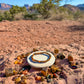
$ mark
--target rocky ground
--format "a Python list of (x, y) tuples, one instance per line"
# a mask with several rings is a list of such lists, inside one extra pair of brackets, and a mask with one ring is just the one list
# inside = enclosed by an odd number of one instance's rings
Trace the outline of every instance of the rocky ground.
[(66, 44), (75, 43), (80, 44), (84, 46), (84, 26), (82, 26), (82, 24), (78, 22), (72, 21), (27, 21), (23, 20), (21, 21), (16, 21), (10, 22), (8, 21), (0, 22), (0, 52), (2, 51), (4, 52), (8, 50), (9, 48), (9, 51), (26, 48), (30, 47), (39, 46), (50, 44), (54, 45), (57, 44)]
[[(38, 48), (40, 50), (47, 50), (51, 52), (55, 51), (54, 50), (54, 48), (56, 48), (60, 50), (60, 52), (64, 52), (64, 53), (66, 56), (67, 59), (67, 55), (71, 53), (74, 57), (75, 61), (81, 62), (79, 64), (78, 73), (77, 73), (68, 66), (67, 62), (63, 61), (60, 62), (65, 69), (65, 73), (67, 74), (67, 82), (63, 79), (58, 80), (54, 80), (53, 79), (52, 84), (56, 84), (56, 81), (59, 84), (83, 84), (84, 82), (83, 76), (84, 70), (83, 66), (84, 66), (84, 59), (79, 58), (82, 56), (84, 56), (84, 27), (80, 22), (70, 21), (29, 21), (23, 20), (21, 21), (15, 21), (11, 22), (7, 21), (4, 21), (0, 23), (0, 55), (4, 55), (4, 59), (6, 67), (15, 67), (14, 62), (16, 56), (23, 53), (29, 52), (33, 49), (31, 48)], [(11, 80), (14, 77), (3, 78), (5, 77), (0, 77), (0, 82), (2, 82), (2, 80), (5, 80), (5, 84), (12, 84), (15, 82)], [(28, 83), (28, 84), (32, 84), (36, 83), (35, 80), (32, 82), (31, 82), (34, 78), (31, 77)], [(3, 72), (5, 70), (0, 70), (0, 72)], [(43, 82), (45, 84), (46, 82), (47, 81)], [(81, 81), (82, 79), (82, 83), (80, 83)]]

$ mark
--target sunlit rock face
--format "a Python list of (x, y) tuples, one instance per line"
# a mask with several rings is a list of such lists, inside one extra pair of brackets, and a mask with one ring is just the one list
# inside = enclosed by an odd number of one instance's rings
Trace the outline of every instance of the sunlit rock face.
[(81, 10), (77, 7), (69, 4), (64, 4), (66, 5), (62, 6), (70, 10), (71, 11), (76, 12)]
[[(0, 3), (0, 10), (8, 10), (13, 7), (11, 6), (13, 5), (3, 3)], [(30, 6), (28, 4), (24, 4), (24, 8), (25, 6), (27, 10), (28, 10)]]
[(3, 10), (8, 10), (13, 6), (8, 4), (2, 3), (0, 3), (0, 9)]

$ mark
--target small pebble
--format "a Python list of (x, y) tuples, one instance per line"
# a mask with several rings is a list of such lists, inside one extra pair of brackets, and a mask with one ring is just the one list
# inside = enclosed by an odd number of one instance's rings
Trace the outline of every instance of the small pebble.
[(77, 69), (77, 66), (72, 66), (72, 69)]
[(17, 53), (19, 51), (14, 51), (14, 53)]
[(82, 69), (83, 67), (83, 65), (79, 65), (81, 66)]
[(47, 81), (49, 84), (52, 80), (51, 79), (47, 79)]
[(54, 78), (57, 78), (58, 76), (55, 72), (53, 75)]
[(71, 73), (69, 71), (69, 75), (71, 75)]
[(80, 63), (76, 62), (76, 66), (77, 65)]

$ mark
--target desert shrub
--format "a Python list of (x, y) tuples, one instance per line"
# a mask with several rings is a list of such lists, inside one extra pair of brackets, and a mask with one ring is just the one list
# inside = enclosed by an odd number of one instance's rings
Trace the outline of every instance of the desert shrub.
[(71, 11), (70, 12), (67, 8), (61, 7), (56, 8), (58, 9), (53, 9), (49, 11), (50, 13), (50, 18), (49, 16), (48, 20), (65, 20), (66, 19), (73, 20), (73, 15)]
[(42, 18), (50, 20), (66, 20), (64, 19), (74, 20), (80, 17), (80, 11), (78, 12), (79, 11), (75, 12), (71, 11), (67, 8), (62, 7), (62, 5), (60, 8), (59, 4), (60, 0), (56, 0), (54, 1), (59, 1), (54, 3), (53, 1), (55, 0), (42, 0), (40, 4), (35, 4), (31, 7), (31, 11), (32, 9), (35, 10), (42, 15)]
[(75, 21), (76, 20), (80, 18), (81, 16), (81, 12), (79, 11), (78, 11), (73, 14), (74, 16)]
[(12, 20), (12, 16), (10, 12), (9, 11), (5, 11), (4, 14), (4, 19), (7, 20)]
[(9, 11), (12, 16), (12, 19), (16, 19), (14, 18), (16, 14), (20, 13), (25, 14), (23, 13), (27, 11), (25, 7), (13, 6)]
[(21, 13), (15, 14), (14, 19), (15, 20), (20, 20), (24, 19), (24, 15), (21, 11)]
[(61, 0), (41, 0), (40, 4), (35, 4), (29, 9), (33, 10), (32, 9), (37, 11), (37, 12), (41, 14), (43, 19), (54, 20), (66, 20), (64, 19), (73, 20), (78, 20), (81, 16), (81, 15), (80, 11), (74, 12), (72, 11), (67, 8), (62, 7), (62, 5), (60, 8), (59, 3)]
[(0, 12), (0, 21), (5, 20), (17, 20), (24, 19), (25, 12), (27, 12), (26, 8), (25, 7), (13, 6), (12, 7), (9, 11), (6, 11), (2, 12), (4, 13)]
[(37, 10), (39, 14), (40, 13), (43, 17), (45, 19), (46, 19), (50, 17), (50, 15), (49, 11), (53, 9), (57, 6), (58, 6), (58, 5), (61, 0), (41, 0), (40, 4), (34, 4), (31, 9)]
[(78, 21), (83, 23), (84, 25), (84, 14), (83, 10), (80, 14), (80, 18), (79, 16)]
[(38, 14), (34, 12), (32, 13), (28, 13), (27, 11), (24, 15), (24, 19), (29, 20), (37, 20), (38, 18)]
[(0, 21), (4, 20), (4, 18), (5, 18), (3, 13), (0, 12)]
[(80, 20), (78, 21), (82, 20), (80, 21), (84, 20), (84, 13), (82, 13), (79, 11), (75, 12), (71, 11), (67, 8), (62, 7), (62, 5), (60, 8), (59, 3), (61, 0), (41, 0), (40, 4), (35, 4), (31, 7), (30, 8), (27, 12), (27, 9), (25, 7), (13, 6), (12, 7), (9, 11), (5, 11), (4, 13), (0, 13), (0, 21), (5, 20), (19, 20), (23, 19), (30, 20), (45, 20), (43, 19), (52, 20), (67, 20), (65, 19), (72, 20)]

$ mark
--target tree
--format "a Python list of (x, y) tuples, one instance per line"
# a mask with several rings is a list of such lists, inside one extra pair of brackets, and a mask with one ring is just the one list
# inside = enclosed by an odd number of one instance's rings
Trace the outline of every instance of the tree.
[(5, 11), (4, 14), (5, 20), (12, 20), (12, 16), (9, 11)]
[(27, 12), (27, 11), (26, 7), (21, 7), (21, 10), (19, 11), (23, 12)]
[(62, 0), (41, 0), (40, 4), (37, 4), (33, 5), (32, 9), (34, 9), (38, 11), (44, 18), (48, 18), (49, 16), (49, 11), (53, 9), (57, 6), (60, 4), (58, 3)]
[(79, 12), (78, 10), (75, 14), (74, 12), (74, 18), (76, 21), (79, 17), (80, 19), (81, 14), (80, 10)]
[(22, 12), (26, 12), (27, 11), (25, 7), (13, 6), (11, 6), (13, 7), (9, 10), (11, 15), (12, 15), (13, 20), (15, 15), (16, 14)]

